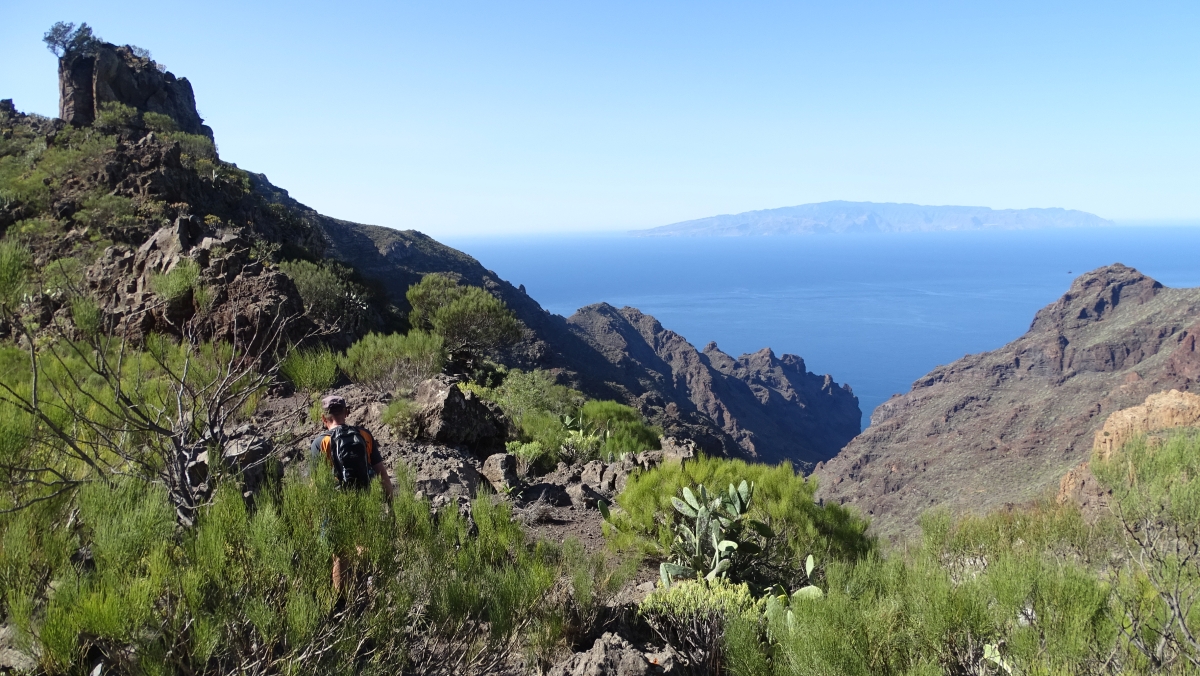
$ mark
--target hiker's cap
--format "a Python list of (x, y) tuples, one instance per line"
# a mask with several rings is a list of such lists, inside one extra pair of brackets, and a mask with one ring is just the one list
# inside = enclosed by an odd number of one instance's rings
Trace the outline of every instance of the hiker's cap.
[(322, 408), (325, 413), (332, 413), (348, 410), (348, 406), (344, 397), (337, 395), (331, 395), (323, 398), (322, 401)]

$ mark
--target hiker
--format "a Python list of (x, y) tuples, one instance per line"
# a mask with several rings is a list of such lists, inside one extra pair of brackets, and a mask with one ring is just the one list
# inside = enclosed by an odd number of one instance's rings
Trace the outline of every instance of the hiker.
[[(371, 478), (378, 475), (385, 498), (390, 504), (393, 494), (393, 486), (388, 472), (372, 435), (368, 430), (345, 424), (349, 410), (346, 400), (337, 394), (322, 398), (322, 423), (326, 429), (312, 441), (311, 450), (312, 456), (321, 456), (332, 469), (339, 488), (368, 489)], [(335, 553), (332, 567), (333, 585), (335, 592), (340, 592), (342, 584), (343, 557)], [(363, 547), (357, 547), (359, 556), (363, 553)]]

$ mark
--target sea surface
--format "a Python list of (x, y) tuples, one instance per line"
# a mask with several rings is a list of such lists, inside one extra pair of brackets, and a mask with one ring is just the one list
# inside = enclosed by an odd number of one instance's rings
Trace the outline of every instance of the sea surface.
[(912, 382), (935, 367), (969, 354), (995, 349), (1025, 333), (1037, 310), (1061, 297), (1079, 274), (1116, 261), (1131, 266), (1169, 286), (1200, 286), (1200, 227), (1139, 226), (1065, 230), (747, 237), (530, 236), (444, 239), (514, 284), (524, 284), (529, 294), (551, 312), (569, 316), (579, 307), (598, 302), (639, 308), (702, 349), (711, 340), (734, 357), (769, 346), (778, 354), (800, 354), (810, 371), (850, 384), (860, 401), (865, 427), (871, 411), (891, 395), (908, 391)]

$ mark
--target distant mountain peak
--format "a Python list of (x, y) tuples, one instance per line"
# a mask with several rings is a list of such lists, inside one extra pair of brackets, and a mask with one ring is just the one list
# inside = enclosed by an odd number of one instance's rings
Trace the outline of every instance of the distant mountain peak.
[(901, 203), (831, 201), (702, 218), (633, 232), (645, 236), (727, 236), (873, 232), (914, 232), (1004, 230), (1112, 226), (1112, 222), (1090, 213), (1059, 208), (1001, 209), (967, 206), (929, 206)]

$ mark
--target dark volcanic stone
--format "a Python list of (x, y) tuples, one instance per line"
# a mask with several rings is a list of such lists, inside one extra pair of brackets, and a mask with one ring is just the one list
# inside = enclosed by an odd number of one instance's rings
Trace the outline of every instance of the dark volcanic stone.
[(417, 390), (415, 401), (420, 408), (417, 418), (421, 438), (443, 444), (460, 444), (479, 450), (502, 448), (507, 435), (505, 426), (495, 416), (492, 411), (470, 392), (463, 392), (451, 377), (439, 376), (421, 383)]
[(59, 62), (60, 106), (59, 117), (71, 124), (79, 126), (90, 125), (95, 121), (102, 105), (109, 102), (118, 102), (144, 112), (153, 112), (167, 115), (175, 121), (181, 131), (213, 138), (213, 131), (204, 124), (197, 111), (192, 87), (186, 78), (176, 78), (173, 74), (159, 70), (153, 61), (135, 56), (129, 48), (104, 43), (85, 53), (67, 53)]

